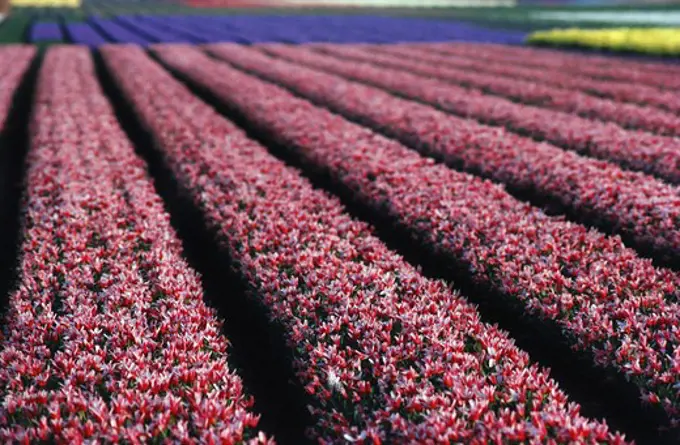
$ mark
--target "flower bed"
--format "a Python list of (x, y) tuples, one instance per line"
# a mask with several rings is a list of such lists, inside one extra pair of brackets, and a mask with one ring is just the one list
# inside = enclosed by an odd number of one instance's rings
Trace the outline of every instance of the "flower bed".
[[(110, 71), (177, 178), (186, 189), (236, 263), (239, 273), (248, 280), (252, 296), (268, 307), (275, 322), (286, 326), (297, 376), (311, 398), (310, 408), (316, 423), (309, 433), (321, 443), (347, 442), (398, 443), (436, 441), (478, 443), (515, 440), (604, 442), (623, 442), (620, 436), (609, 433), (606, 426), (583, 419), (544, 372), (529, 364), (528, 357), (495, 328), (480, 322), (475, 309), (440, 282), (426, 279), (374, 237), (366, 225), (349, 218), (337, 200), (312, 187), (310, 183), (200, 101), (145, 54), (135, 48), (104, 48), (103, 56)], [(196, 51), (183, 47), (156, 48), (160, 57), (193, 63)], [(260, 86), (245, 75), (244, 93), (260, 98)], [(430, 163), (422, 158), (413, 165)]]
[(626, 128), (639, 129), (662, 135), (680, 136), (680, 117), (668, 112), (651, 107), (644, 107), (632, 104), (624, 104), (561, 88), (538, 84), (534, 82), (512, 79), (501, 78), (497, 76), (446, 67), (430, 66), (414, 61), (408, 61), (403, 58), (384, 54), (378, 54), (369, 50), (355, 47), (345, 47), (338, 45), (319, 45), (318, 48), (337, 57), (373, 63), (377, 65), (400, 69), (421, 75), (477, 89), (524, 103), (550, 109), (572, 113), (587, 118), (616, 123)]
[(244, 395), (241, 381), (227, 366), (227, 341), (220, 335), (220, 323), (203, 302), (199, 276), (182, 260), (180, 243), (145, 171), (145, 164), (136, 156), (98, 84), (88, 50), (81, 47), (54, 47), (47, 52), (39, 77), (31, 128), (31, 143), (18, 288), (10, 297), (6, 322), (0, 338), (0, 442), (6, 443), (160, 442), (203, 443), (265, 443), (268, 439), (257, 432), (258, 417), (250, 411), (251, 400)]
[(629, 81), (671, 89), (680, 87), (680, 80), (677, 76), (680, 71), (680, 66), (669, 64), (640, 62), (629, 59), (624, 59), (591, 55), (577, 55), (562, 51), (558, 51), (525, 47), (512, 47), (499, 45), (441, 44), (434, 43), (420, 46), (426, 50), (446, 54), (472, 56), (489, 60), (501, 60), (530, 66), (555, 68), (567, 71), (582, 73), (596, 78), (611, 79)]
[(299, 99), (282, 89), (214, 61), (195, 50), (184, 47), (159, 47), (154, 51), (169, 66), (206, 88), (241, 114), (259, 131), (303, 160), (308, 169), (330, 175), (339, 187), (352, 192), (357, 200), (392, 219), (394, 224), (409, 228), (411, 235), (429, 249), (465, 266), (476, 279), (523, 306), (529, 315), (558, 324), (572, 348), (590, 353), (595, 363), (616, 370), (638, 386), (643, 400), (650, 404), (663, 407), (676, 423), (679, 415), (680, 341), (675, 325), (680, 309), (677, 302), (676, 275), (666, 270), (655, 269), (648, 260), (641, 259), (620, 241), (546, 215), (513, 199), (500, 187), (434, 163), (399, 144)]
[(528, 68), (517, 64), (490, 60), (478, 60), (474, 56), (466, 57), (436, 55), (420, 49), (394, 45), (387, 46), (383, 45), (370, 47), (380, 52), (407, 58), (418, 62), (476, 71), (498, 76), (515, 78), (582, 92), (595, 96), (607, 98), (620, 102), (628, 102), (640, 105), (647, 105), (676, 113), (680, 112), (680, 96), (674, 92), (630, 82), (623, 83), (610, 80), (602, 81), (557, 70), (542, 68)]
[(65, 25), (66, 33), (70, 41), (75, 44), (84, 45), (94, 48), (108, 41), (95, 29), (90, 24), (84, 23), (69, 23)]
[(556, 147), (511, 134), (503, 129), (484, 126), (472, 121), (454, 117), (425, 105), (397, 98), (378, 89), (348, 81), (342, 78), (269, 57), (249, 48), (227, 44), (207, 46), (209, 52), (226, 61), (290, 88), (320, 104), (378, 130), (447, 163), (505, 184), (513, 189), (556, 202), (578, 217), (606, 227), (614, 227), (636, 244), (677, 261), (676, 252), (680, 254), (680, 190), (641, 173), (625, 172), (611, 164), (583, 157)]
[[(35, 56), (36, 52), (34, 47), (26, 45), (10, 45), (0, 47), (0, 132), (4, 129), (6, 119), (10, 110), (15, 93)], [(12, 63), (5, 63), (11, 59)]]
[(680, 32), (677, 27), (657, 28), (650, 28), (646, 27), (638, 28), (625, 27), (621, 28), (587, 29), (571, 28), (563, 29), (559, 28), (534, 32), (528, 36), (527, 42), (533, 44), (543, 44), (561, 46), (576, 46), (590, 48), (606, 49), (616, 51), (630, 51), (636, 53), (669, 56), (680, 56)]
[(28, 40), (33, 43), (48, 42), (60, 42), (64, 40), (63, 31), (59, 23), (53, 22), (36, 22), (31, 27)]
[(530, 136), (538, 140), (546, 140), (556, 145), (590, 156), (614, 162), (627, 169), (638, 170), (655, 175), (674, 184), (680, 183), (680, 144), (677, 139), (650, 134), (645, 132), (626, 130), (613, 124), (589, 120), (566, 113), (513, 103), (505, 99), (487, 95), (474, 90), (469, 90), (422, 77), (402, 71), (379, 67), (363, 62), (344, 61), (303, 48), (280, 45), (264, 45), (259, 47), (269, 54), (384, 89), (400, 96), (431, 104), (457, 115), (476, 119), (484, 123), (503, 126), (517, 133)]

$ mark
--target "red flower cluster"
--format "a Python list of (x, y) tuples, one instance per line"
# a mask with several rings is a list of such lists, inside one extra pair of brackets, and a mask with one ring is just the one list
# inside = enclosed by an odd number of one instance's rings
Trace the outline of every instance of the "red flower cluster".
[[(2, 130), (12, 103), (13, 96), (36, 53), (36, 48), (26, 45), (8, 45), (6, 46), (0, 46), (0, 74), (0, 130)], [(6, 62), (11, 61), (11, 63)]]
[(563, 328), (564, 337), (575, 349), (589, 352), (597, 364), (615, 369), (638, 385), (644, 401), (663, 406), (674, 420), (680, 418), (680, 332), (677, 327), (680, 310), (675, 275), (667, 270), (659, 270), (624, 246), (621, 241), (544, 214), (538, 210), (515, 200), (500, 187), (467, 174), (459, 173), (425, 158), (397, 143), (294, 96), (281, 88), (254, 78), (189, 48), (162, 47), (156, 51), (161, 59), (235, 108), (257, 128), (289, 148), (312, 169), (327, 173), (354, 193), (357, 199), (394, 219), (395, 223), (410, 228), (413, 237), (435, 251), (447, 255), (468, 266), (473, 276), (524, 306), (528, 314), (553, 321)]
[(505, 99), (419, 76), (400, 70), (379, 67), (366, 62), (344, 61), (312, 51), (306, 48), (281, 45), (264, 45), (260, 48), (273, 55), (382, 88), (398, 95), (434, 105), (446, 111), (465, 117), (469, 117), (493, 125), (501, 125), (513, 131), (594, 157), (614, 162), (625, 168), (653, 174), (675, 184), (680, 183), (680, 142), (676, 138), (656, 135), (641, 131), (626, 130), (615, 124), (589, 120), (572, 114), (515, 103)]
[(546, 68), (588, 76), (598, 79), (604, 79), (642, 84), (668, 89), (675, 89), (680, 88), (680, 67), (661, 63), (649, 63), (599, 56), (570, 54), (563, 51), (558, 51), (501, 45), (485, 44), (461, 44), (434, 43), (411, 45), (431, 52), (461, 56), (470, 56), (483, 60), (496, 61), (541, 68)]
[[(102, 50), (107, 66), (182, 184), (186, 187), (250, 283), (252, 294), (270, 308), (272, 316), (287, 328), (296, 371), (312, 402), (310, 409), (317, 422), (310, 433), (322, 443), (352, 442), (369, 443), (507, 443), (516, 441), (562, 443), (623, 443), (623, 437), (609, 433), (606, 425), (584, 419), (544, 372), (529, 364), (527, 355), (516, 348), (504, 333), (481, 322), (474, 308), (449, 290), (442, 282), (425, 279), (372, 235), (367, 226), (348, 217), (337, 200), (312, 187), (296, 170), (288, 167), (197, 98), (139, 49), (131, 47), (106, 47)], [(239, 90), (240, 98), (259, 110), (295, 124), (301, 116), (296, 103), (281, 109), (279, 93), (241, 73), (215, 70), (211, 76)], [(209, 73), (216, 64), (191, 47), (156, 47), (157, 54), (180, 69), (195, 73)], [(341, 141), (344, 136), (325, 126), (310, 134), (309, 142)], [(261, 101), (270, 92), (274, 102)], [(430, 164), (422, 158), (417, 163)]]
[(531, 68), (496, 60), (480, 60), (471, 56), (467, 57), (438, 55), (416, 48), (411, 48), (399, 45), (373, 45), (370, 50), (412, 59), (421, 63), (428, 63), (481, 72), (498, 76), (513, 77), (530, 81), (584, 92), (596, 96), (612, 99), (616, 101), (633, 103), (652, 106), (676, 113), (680, 112), (680, 95), (671, 91), (665, 91), (659, 88), (632, 83), (624, 83), (598, 80), (569, 73), (557, 69)]
[(232, 44), (219, 44), (206, 47), (217, 57), (284, 85), (322, 105), (379, 130), (427, 154), (468, 171), (496, 180), (520, 190), (526, 190), (557, 201), (574, 212), (598, 222), (617, 228), (624, 234), (642, 244), (650, 244), (662, 254), (675, 255), (680, 261), (680, 190), (641, 173), (627, 172), (612, 164), (587, 158), (559, 148), (512, 134), (504, 129), (485, 126), (473, 121), (452, 116), (425, 105), (395, 97), (378, 89), (348, 81), (339, 77), (266, 56), (256, 50)]
[(668, 112), (651, 107), (646, 107), (599, 98), (583, 93), (523, 80), (512, 79), (455, 68), (424, 64), (399, 57), (376, 52), (363, 48), (329, 44), (316, 46), (320, 50), (338, 57), (372, 63), (377, 65), (404, 70), (426, 77), (441, 79), (451, 83), (458, 84), (532, 105), (576, 114), (583, 117), (614, 122), (626, 128), (640, 129), (659, 134), (674, 136), (680, 136), (680, 118), (673, 113)]
[(258, 417), (249, 412), (250, 400), (244, 396), (241, 381), (227, 366), (227, 341), (220, 335), (220, 325), (213, 312), (204, 305), (198, 276), (181, 257), (181, 245), (145, 171), (145, 165), (135, 154), (97, 82), (89, 50), (81, 47), (53, 47), (47, 53), (39, 77), (33, 117), (19, 288), (12, 294), (0, 354), (0, 443), (169, 443), (264, 443), (268, 440), (257, 432)]

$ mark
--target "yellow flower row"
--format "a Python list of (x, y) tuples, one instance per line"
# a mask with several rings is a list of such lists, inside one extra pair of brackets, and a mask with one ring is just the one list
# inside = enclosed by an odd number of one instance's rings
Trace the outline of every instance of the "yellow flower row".
[(76, 8), (81, 6), (81, 0), (12, 0), (12, 4), (15, 6), (36, 7), (71, 7)]
[(586, 29), (573, 28), (569, 29), (556, 29), (545, 31), (538, 31), (528, 35), (527, 42), (532, 43), (558, 45), (572, 45), (618, 51), (628, 51), (659, 55), (680, 55), (680, 28), (624, 28)]

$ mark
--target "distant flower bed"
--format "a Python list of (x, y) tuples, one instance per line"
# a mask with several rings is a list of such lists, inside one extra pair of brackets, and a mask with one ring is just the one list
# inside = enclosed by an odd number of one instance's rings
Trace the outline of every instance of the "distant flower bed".
[(680, 28), (622, 28), (600, 29), (585, 29), (572, 28), (568, 29), (556, 29), (545, 31), (538, 31), (531, 34), (527, 39), (528, 43), (539, 44), (546, 44), (562, 46), (576, 46), (601, 49), (657, 55), (680, 55)]
[(20, 16), (14, 17), (0, 29), (0, 41), (20, 42), (26, 39), (32, 43), (47, 43), (62, 42), (88, 46), (93, 48), (106, 43), (130, 43), (145, 46), (157, 43), (183, 43), (196, 44), (229, 42), (253, 44), (277, 42), (298, 44), (323, 42), (344, 43), (446, 42), (453, 41), (498, 43), (502, 44), (521, 44), (527, 36), (525, 32), (488, 28), (460, 21), (423, 19), (415, 17), (385, 17), (369, 15), (296, 15), (284, 16), (262, 15), (213, 15), (209, 13), (193, 15), (138, 14), (107, 16), (91, 15), (73, 22), (60, 10), (52, 18), (36, 21), (29, 15), (29, 22), (19, 22)]
[(12, 3), (17, 6), (28, 7), (44, 7), (67, 8), (78, 8), (81, 4), (81, 0), (13, 0)]

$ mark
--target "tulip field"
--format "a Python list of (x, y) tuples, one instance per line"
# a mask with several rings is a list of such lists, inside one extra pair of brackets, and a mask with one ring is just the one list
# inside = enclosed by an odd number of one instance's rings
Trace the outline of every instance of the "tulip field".
[[(0, 45), (0, 443), (125, 444), (680, 444), (680, 92), (680, 65), (495, 43), (433, 41), (350, 43), (331, 38), (308, 44), (318, 34), (343, 36), (340, 21), (311, 19), (297, 41), (255, 38), (287, 27), (283, 18), (266, 30), (242, 21), (248, 44), (209, 38), (208, 22), (147, 17), (106, 23), (124, 44), (108, 44), (86, 24), (33, 29), (39, 36), (73, 32), (88, 41), (83, 45)], [(130, 31), (155, 22), (159, 43)], [(158, 37), (177, 34), (207, 37), (202, 42)], [(410, 30), (415, 37), (446, 32), (425, 27)], [(368, 19), (360, 37), (379, 21)]]

